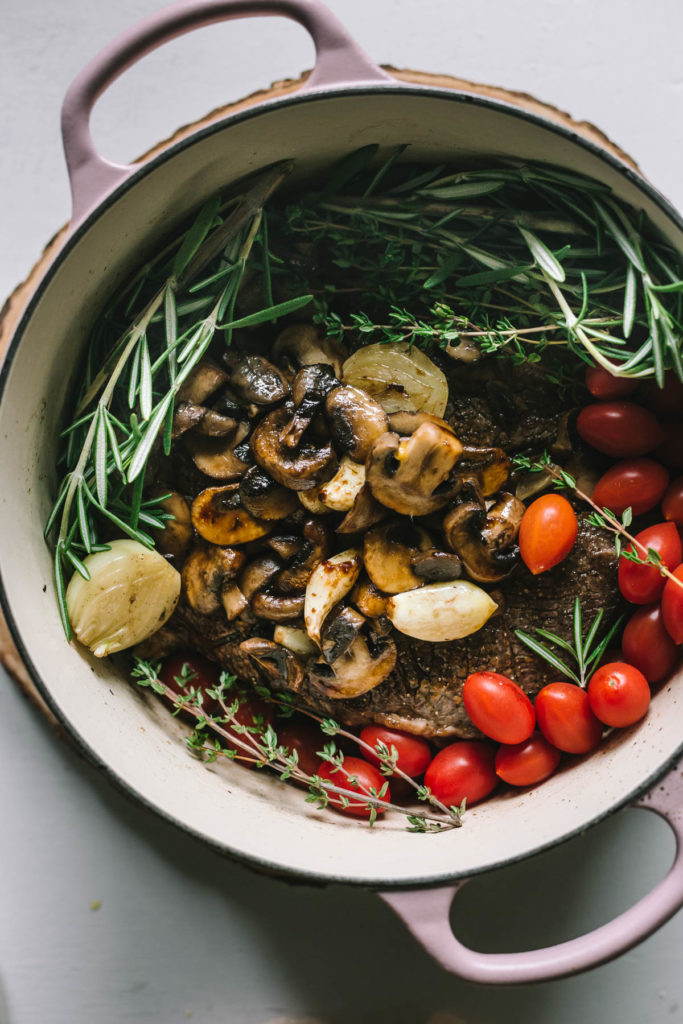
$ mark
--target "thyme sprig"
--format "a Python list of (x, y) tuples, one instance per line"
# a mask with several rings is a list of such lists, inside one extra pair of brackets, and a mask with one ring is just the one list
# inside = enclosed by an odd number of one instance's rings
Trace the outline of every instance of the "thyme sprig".
[(647, 548), (629, 532), (633, 517), (631, 508), (626, 509), (620, 519), (610, 510), (599, 506), (577, 485), (577, 481), (572, 475), (552, 461), (546, 450), (539, 459), (535, 460), (522, 456), (513, 457), (514, 468), (534, 472), (542, 472), (552, 479), (556, 490), (570, 490), (581, 500), (594, 510), (585, 520), (597, 528), (603, 529), (614, 535), (615, 550), (617, 555), (638, 564), (649, 565), (657, 569), (661, 575), (672, 581), (683, 590), (683, 582), (667, 568), (658, 552), (653, 548)]
[[(136, 657), (130, 674), (138, 685), (149, 688), (172, 703), (175, 716), (184, 710), (195, 719), (194, 730), (187, 740), (188, 747), (211, 763), (221, 757), (246, 761), (260, 768), (269, 768), (283, 778), (300, 782), (308, 788), (306, 800), (324, 809), (329, 803), (330, 794), (337, 795), (342, 806), (362, 800), (368, 809), (368, 823), (373, 826), (380, 808), (393, 810), (407, 817), (410, 831), (431, 832), (460, 827), (465, 806), (447, 808), (426, 789), (397, 769), (397, 750), (379, 744), (375, 751), (382, 762), (381, 773), (389, 776), (395, 771), (415, 787), (418, 798), (436, 806), (445, 816), (439, 817), (428, 812), (418, 815), (386, 800), (388, 781), (378, 789), (364, 786), (344, 765), (344, 754), (333, 741), (326, 743), (318, 753), (321, 759), (332, 765), (334, 774), (341, 774), (343, 781), (338, 785), (319, 776), (306, 773), (299, 765), (297, 751), (280, 743), (275, 728), (256, 715), (251, 726), (239, 721), (238, 713), (246, 698), (244, 693), (235, 688), (236, 677), (222, 672), (218, 687), (204, 691), (192, 685), (194, 676), (186, 665), (175, 679), (177, 691), (158, 678), (160, 666)], [(323, 736), (344, 735), (369, 751), (374, 749), (340, 727), (333, 720), (305, 712), (318, 722)], [(292, 701), (276, 697), (264, 686), (255, 688), (259, 696), (283, 708), (286, 715), (298, 710)], [(221, 714), (207, 714), (203, 706), (205, 695), (219, 703)], [(209, 733), (216, 737), (211, 741)]]
[[(576, 597), (573, 609), (573, 629), (572, 638), (568, 640), (541, 627), (536, 627), (534, 632), (553, 647), (548, 646), (529, 634), (519, 629), (515, 630), (515, 635), (531, 650), (564, 675), (582, 688), (587, 685), (590, 675), (601, 659), (621, 626), (623, 619), (622, 615), (598, 641), (597, 637), (604, 615), (602, 608), (598, 611), (584, 637), (583, 628), (583, 617), (580, 599)], [(562, 656), (551, 648), (558, 648)], [(567, 664), (567, 655), (573, 664)]]

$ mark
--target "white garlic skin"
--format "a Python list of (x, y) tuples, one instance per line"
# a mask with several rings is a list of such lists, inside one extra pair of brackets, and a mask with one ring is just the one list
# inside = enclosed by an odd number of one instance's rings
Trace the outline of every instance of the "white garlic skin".
[(450, 582), (432, 583), (421, 588), (394, 595), (388, 600), (387, 615), (395, 628), (413, 638), (433, 642), (457, 640), (478, 631), (497, 609), (497, 605), (486, 591), (470, 582), (458, 580)]
[(160, 553), (132, 540), (122, 539), (110, 542), (110, 550), (90, 555), (83, 561), (91, 579), (85, 580), (77, 571), (72, 577), (66, 591), (67, 612), (76, 638), (98, 658), (129, 648), (151, 636), (166, 622), (176, 607), (180, 595), (181, 575)]

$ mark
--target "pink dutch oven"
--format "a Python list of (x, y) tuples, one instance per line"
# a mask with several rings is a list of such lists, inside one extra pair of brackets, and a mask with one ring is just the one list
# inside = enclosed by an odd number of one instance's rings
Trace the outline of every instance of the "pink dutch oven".
[[(372, 62), (318, 0), (193, 0), (160, 11), (112, 43), (75, 79), (63, 106), (63, 137), (73, 196), (73, 217), (68, 237), (47, 271), (16, 330), (0, 377), (0, 463), (5, 471), (0, 513), (2, 605), (15, 641), (36, 686), (76, 743), (110, 778), (144, 804), (218, 850), (267, 871), (302, 881), (343, 883), (375, 888), (440, 965), (469, 980), (487, 983), (520, 983), (555, 978), (596, 966), (635, 946), (683, 905), (683, 783), (678, 761), (683, 749), (682, 674), (659, 691), (644, 723), (613, 735), (595, 755), (557, 774), (533, 793), (505, 794), (469, 811), (463, 829), (417, 837), (404, 831), (402, 821), (381, 821), (373, 830), (306, 805), (299, 791), (262, 772), (246, 772), (234, 765), (206, 766), (188, 757), (175, 720), (142, 696), (110, 666), (65, 643), (53, 595), (50, 554), (41, 536), (55, 481), (53, 466), (62, 413), (91, 321), (111, 290), (153, 250), (157, 241), (214, 192), (254, 169), (293, 157), (299, 181), (351, 149), (373, 141), (389, 147), (409, 141), (412, 159), (456, 162), (475, 155), (545, 161), (587, 174), (609, 185), (624, 200), (645, 211), (672, 245), (683, 250), (683, 223), (677, 213), (631, 166), (600, 146), (542, 116), (469, 92), (400, 83)], [(315, 69), (299, 91), (228, 115), (143, 163), (123, 167), (102, 159), (89, 133), (89, 113), (96, 99), (121, 72), (156, 46), (194, 28), (227, 19), (264, 15), (294, 19), (311, 34), (317, 52)], [(524, 953), (485, 955), (465, 947), (452, 934), (448, 912), (455, 892), (472, 876), (523, 859), (572, 837), (622, 807), (634, 804), (664, 816), (676, 835), (677, 853), (669, 874), (640, 902), (605, 926), (564, 944)]]

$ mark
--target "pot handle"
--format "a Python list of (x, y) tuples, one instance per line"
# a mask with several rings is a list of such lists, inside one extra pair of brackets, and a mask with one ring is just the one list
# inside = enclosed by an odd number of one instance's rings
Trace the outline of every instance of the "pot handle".
[(636, 945), (667, 921), (683, 904), (683, 761), (633, 805), (653, 811), (665, 819), (673, 830), (676, 841), (676, 854), (668, 874), (640, 901), (610, 922), (576, 939), (543, 949), (507, 954), (486, 954), (472, 950), (458, 941), (451, 930), (449, 915), (452, 899), (467, 879), (452, 886), (427, 890), (383, 892), (378, 894), (403, 920), (428, 953), (447, 970), (469, 981), (485, 984), (517, 984), (550, 980), (581, 972), (607, 962)]
[(318, 0), (184, 0), (146, 18), (122, 34), (105, 48), (81, 71), (68, 90), (62, 108), (62, 135), (72, 194), (72, 228), (111, 191), (133, 173), (135, 166), (112, 163), (101, 156), (96, 149), (90, 133), (90, 114), (95, 101), (121, 73), (157, 47), (187, 32), (216, 22), (252, 16), (280, 16), (296, 21), (308, 31), (315, 45), (316, 57), (315, 67), (300, 92), (310, 92), (329, 87), (392, 81), (390, 76), (372, 61), (348, 33), (333, 13)]

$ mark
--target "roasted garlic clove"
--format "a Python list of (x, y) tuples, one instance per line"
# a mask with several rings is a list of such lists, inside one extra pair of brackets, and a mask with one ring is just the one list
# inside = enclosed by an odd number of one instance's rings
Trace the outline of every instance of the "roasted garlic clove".
[(360, 573), (362, 565), (362, 556), (360, 550), (351, 548), (337, 554), (321, 562), (311, 576), (306, 588), (304, 608), (304, 620), (308, 634), (319, 645), (322, 625), (326, 617), (332, 609), (353, 587)]
[(497, 605), (486, 591), (472, 583), (458, 580), (450, 582), (434, 583), (421, 588), (394, 595), (388, 601), (386, 614), (396, 629), (416, 639), (434, 642), (457, 640), (478, 631), (497, 609)]
[(353, 506), (357, 496), (365, 482), (365, 466), (353, 461), (349, 456), (343, 456), (336, 474), (320, 488), (318, 495), (319, 499), (326, 508), (336, 511), (348, 512)]
[(73, 575), (66, 592), (67, 611), (76, 637), (98, 658), (126, 649), (147, 639), (167, 621), (177, 605), (181, 586), (181, 574), (158, 552), (130, 539), (110, 541), (110, 550), (89, 555), (84, 562), (91, 579), (85, 580), (78, 572)]

